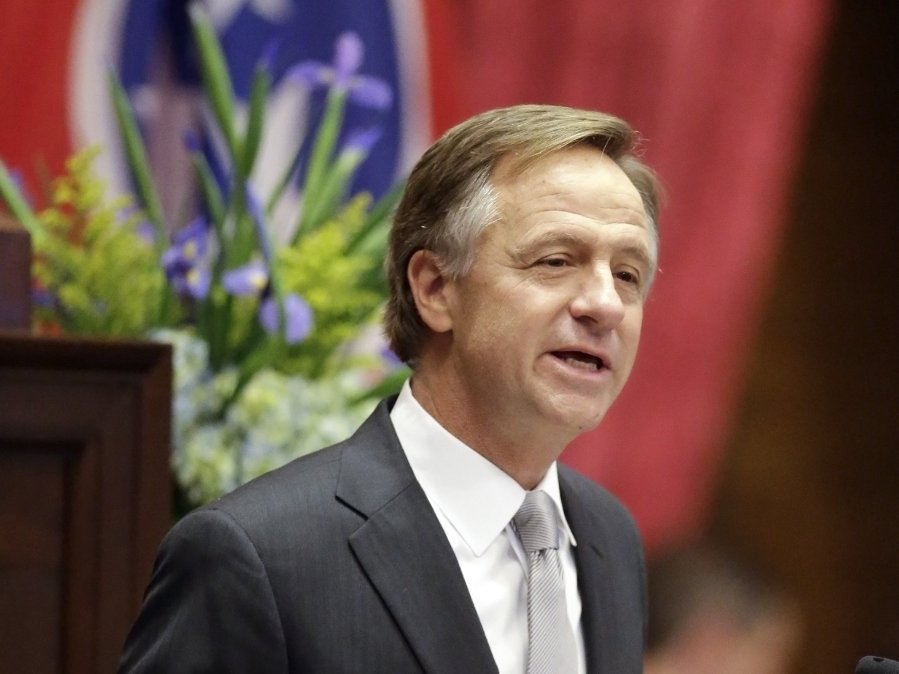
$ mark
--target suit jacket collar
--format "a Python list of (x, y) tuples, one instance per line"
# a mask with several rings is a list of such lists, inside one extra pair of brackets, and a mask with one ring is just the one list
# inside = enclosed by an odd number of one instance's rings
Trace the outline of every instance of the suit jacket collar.
[(574, 550), (582, 608), (581, 622), (585, 648), (588, 674), (603, 672), (604, 646), (614, 642), (614, 625), (607, 619), (603, 619), (603, 607), (610, 605), (612, 593), (611, 578), (604, 556), (606, 545), (604, 525), (600, 518), (585, 505), (590, 501), (582, 494), (571, 470), (560, 465), (559, 478), (563, 503), (572, 531), (578, 542)]
[(349, 537), (349, 544), (360, 565), (390, 611), (426, 672), (447, 674), (464, 671), (497, 672), (496, 666), (456, 558), (426, 497), (416, 481), (388, 419), (393, 399), (383, 402), (347, 445), (342, 457), (336, 493), (337, 499), (363, 516), (366, 521)]
[[(348, 541), (357, 559), (395, 619), (426, 672), (497, 672), (493, 657), (454, 554), (425, 495), (417, 483), (388, 417), (394, 398), (384, 401), (348, 443), (342, 458), (336, 493), (338, 499), (366, 519)], [(575, 553), (582, 607), (582, 624), (588, 672), (600, 672), (604, 660), (603, 645), (614, 643), (614, 625), (602, 618), (602, 608), (610, 603), (613, 589), (603, 552), (607, 545), (604, 522), (585, 505), (590, 501), (569, 469), (559, 465), (559, 483), (566, 516), (577, 542)]]

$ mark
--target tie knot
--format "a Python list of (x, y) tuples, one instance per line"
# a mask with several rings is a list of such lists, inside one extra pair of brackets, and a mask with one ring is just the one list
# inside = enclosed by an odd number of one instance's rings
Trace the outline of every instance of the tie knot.
[(517, 512), (513, 519), (520, 539), (527, 554), (547, 549), (558, 549), (557, 521), (552, 500), (546, 492), (537, 490), (527, 493), (524, 502)]

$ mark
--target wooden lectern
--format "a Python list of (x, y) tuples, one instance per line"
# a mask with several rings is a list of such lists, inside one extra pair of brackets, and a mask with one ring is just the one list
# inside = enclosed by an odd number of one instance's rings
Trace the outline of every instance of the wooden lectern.
[[(0, 332), (0, 672), (57, 673), (114, 672), (125, 635), (138, 610), (158, 543), (171, 523), (172, 498), (169, 465), (172, 379), (170, 346), (156, 343), (37, 338), (23, 330)], [(9, 270), (1, 265), (11, 254), (0, 238), (0, 276)], [(0, 290), (0, 304), (11, 307), (7, 286)]]
[(30, 295), (30, 276), (31, 250), (29, 234), (15, 221), (0, 212), (0, 329), (19, 329), (28, 330), (31, 310)]

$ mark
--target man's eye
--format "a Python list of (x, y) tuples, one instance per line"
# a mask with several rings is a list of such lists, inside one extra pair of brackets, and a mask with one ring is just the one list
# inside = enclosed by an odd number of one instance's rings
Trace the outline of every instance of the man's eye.
[(568, 263), (566, 259), (558, 257), (552, 257), (550, 258), (545, 258), (540, 261), (541, 265), (557, 268), (566, 267)]
[(616, 273), (616, 277), (626, 283), (637, 285), (639, 284), (639, 278), (637, 274), (633, 272), (625, 270), (623, 270)]

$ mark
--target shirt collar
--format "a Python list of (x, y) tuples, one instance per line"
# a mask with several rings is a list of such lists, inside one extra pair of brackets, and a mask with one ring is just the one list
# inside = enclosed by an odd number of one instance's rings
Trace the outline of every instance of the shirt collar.
[[(476, 556), (481, 556), (489, 546), (503, 531), (524, 501), (526, 491), (509, 475), (447, 431), (415, 400), (408, 380), (404, 385), (391, 412), (391, 420), (415, 476), (433, 506), (438, 508)], [(537, 488), (546, 492), (554, 502), (561, 526), (571, 545), (577, 545), (562, 509), (556, 462), (553, 462)]]

